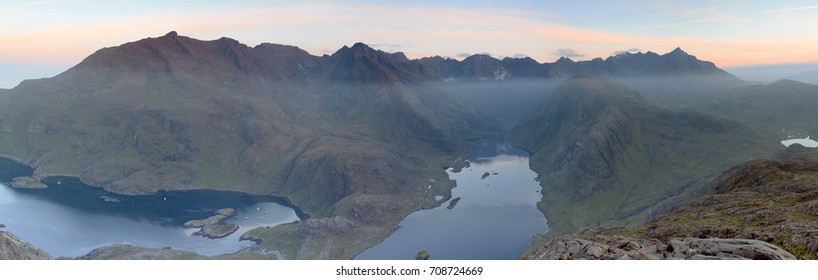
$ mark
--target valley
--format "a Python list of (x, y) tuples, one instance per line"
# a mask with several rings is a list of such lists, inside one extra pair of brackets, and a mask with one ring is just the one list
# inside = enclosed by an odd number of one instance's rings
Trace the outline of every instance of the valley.
[[(97, 206), (116, 200), (129, 201), (181, 193), (228, 193), (284, 211), (274, 223), (241, 224), (241, 220), (259, 204), (196, 206), (205, 210), (193, 217), (165, 216), (178, 225), (190, 220), (209, 218), (217, 208), (238, 208), (238, 230), (229, 249), (202, 251), (194, 246), (112, 241), (69, 252), (48, 249), (52, 257), (109, 258), (235, 258), (292, 259), (413, 258), (418, 251), (428, 249), (431, 257), (462, 258), (472, 243), (440, 253), (403, 236), (445, 229), (438, 224), (423, 222), (485, 206), (468, 194), (466, 181), (487, 182), (491, 187), (526, 190), (524, 211), (490, 210), (496, 223), (519, 211), (521, 229), (505, 252), (488, 248), (481, 258), (514, 258), (526, 248), (529, 253), (557, 236), (591, 227), (641, 226), (699, 196), (709, 194), (711, 181), (733, 166), (783, 150), (780, 140), (815, 135), (816, 86), (785, 80), (765, 86), (753, 86), (678, 48), (664, 55), (651, 52), (624, 53), (577, 63), (566, 57), (552, 63), (539, 63), (530, 58), (496, 58), (486, 55), (472, 55), (462, 61), (438, 56), (410, 60), (402, 52), (388, 53), (360, 43), (343, 47), (330, 55), (314, 56), (297, 47), (265, 43), (251, 47), (229, 38), (204, 41), (173, 33), (102, 49), (56, 77), (27, 81), (0, 94), (0, 153), (30, 168), (30, 174), (5, 176), (5, 181), (34, 186), (45, 183), (47, 190), (7, 190), (15, 193), (54, 192), (59, 199), (86, 192)], [(484, 157), (517, 156), (527, 159), (512, 170), (466, 170), (481, 165), (480, 140), (505, 134), (507, 150), (490, 150)], [(475, 217), (453, 217), (462, 227)], [(12, 230), (20, 230), (19, 225), (2, 220)], [(465, 234), (451, 229), (452, 238)], [(506, 196), (503, 191), (488, 196)]]

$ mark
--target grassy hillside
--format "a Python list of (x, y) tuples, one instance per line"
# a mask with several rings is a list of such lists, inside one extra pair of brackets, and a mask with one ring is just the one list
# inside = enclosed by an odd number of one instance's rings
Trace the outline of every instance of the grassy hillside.
[(672, 204), (704, 191), (705, 184), (725, 170), (743, 161), (767, 154), (781, 147), (774, 139), (763, 132), (731, 121), (711, 117), (694, 112), (664, 110), (650, 105), (636, 92), (620, 84), (599, 78), (575, 77), (558, 88), (537, 113), (521, 122), (513, 131), (513, 142), (532, 151), (531, 168), (539, 174), (543, 197), (538, 207), (545, 213), (551, 228), (548, 235), (561, 234), (588, 226), (611, 225), (639, 225), (663, 204)]
[(818, 135), (818, 124), (814, 120), (818, 119), (818, 110), (815, 109), (818, 104), (818, 86), (789, 80), (782, 80), (768, 85), (757, 85), (739, 88), (733, 90), (701, 93), (676, 96), (664, 102), (676, 109), (693, 109), (713, 115), (738, 121), (773, 133), (782, 140), (791, 137), (803, 137), (811, 135)]
[[(815, 149), (805, 148), (796, 144), (777, 154), (774, 159), (752, 160), (730, 169), (711, 182), (708, 194), (698, 196), (655, 218), (646, 225), (623, 228), (602, 227), (585, 229), (576, 233), (561, 236), (542, 246), (536, 246), (522, 258), (562, 258), (560, 247), (576, 242), (587, 243), (585, 251), (569, 257), (594, 259), (607, 258), (623, 258), (650, 259), (652, 255), (662, 258), (681, 257), (676, 252), (685, 241), (694, 243), (731, 240), (735, 243), (753, 244), (757, 241), (767, 242), (783, 249), (800, 259), (818, 259), (818, 234), (814, 231), (818, 223), (818, 195), (818, 176), (818, 153)], [(731, 246), (711, 246), (682, 253), (689, 255), (703, 254), (713, 258), (734, 258), (731, 254), (714, 254)], [(746, 247), (729, 253), (741, 255), (754, 260), (774, 256), (765, 254), (757, 248)], [(608, 252), (589, 254), (595, 246), (612, 248)]]

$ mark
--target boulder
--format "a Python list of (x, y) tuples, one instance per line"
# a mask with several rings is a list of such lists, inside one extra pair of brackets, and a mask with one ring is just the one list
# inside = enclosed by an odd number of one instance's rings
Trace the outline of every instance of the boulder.
[(796, 259), (795, 256), (779, 247), (763, 241), (750, 239), (733, 239), (711, 238), (707, 239), (693, 238), (675, 238), (669, 241), (674, 250), (672, 254), (677, 257), (688, 259), (714, 258), (719, 259), (742, 259), (765, 260), (791, 260)]
[(522, 257), (526, 259), (538, 259), (561, 260), (574, 259), (597, 260), (627, 259), (644, 260), (673, 259), (699, 260), (712, 259), (774, 260), (787, 260), (796, 259), (794, 255), (772, 244), (763, 241), (750, 239), (694, 238), (674, 238), (663, 244), (655, 239), (633, 239), (628, 237), (599, 235), (593, 236), (563, 235), (550, 240), (547, 244)]

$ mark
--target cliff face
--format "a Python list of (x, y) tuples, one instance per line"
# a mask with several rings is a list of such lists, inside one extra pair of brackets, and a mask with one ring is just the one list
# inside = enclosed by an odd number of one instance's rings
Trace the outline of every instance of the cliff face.
[[(538, 246), (521, 257), (526, 258), (550, 259), (583, 258), (589, 259), (622, 258), (644, 259), (659, 258), (729, 258), (740, 257), (754, 259), (785, 259), (789, 258), (818, 259), (818, 169), (818, 151), (795, 144), (769, 160), (754, 160), (732, 168), (713, 181), (710, 186), (711, 194), (698, 197), (686, 204), (676, 208), (650, 222), (647, 226), (638, 228), (595, 228), (557, 237), (542, 246)], [(680, 248), (684, 249), (680, 255)]]
[(7, 231), (0, 230), (0, 260), (48, 260), (53, 258), (49, 254), (20, 239), (13, 234)]

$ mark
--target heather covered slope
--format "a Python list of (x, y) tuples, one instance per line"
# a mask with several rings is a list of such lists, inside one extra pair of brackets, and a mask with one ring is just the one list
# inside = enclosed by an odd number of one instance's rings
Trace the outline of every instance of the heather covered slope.
[(568, 81), (554, 91), (537, 112), (521, 122), (512, 132), (513, 142), (532, 151), (531, 168), (538, 173), (544, 199), (537, 206), (548, 216), (551, 235), (569, 232), (586, 226), (609, 225), (636, 225), (641, 223), (657, 205), (685, 198), (702, 191), (705, 184), (721, 172), (745, 160), (769, 153), (781, 146), (761, 131), (747, 127), (739, 123), (688, 111), (671, 111), (658, 108), (645, 101), (639, 93), (620, 84), (601, 78), (579, 76)]
[(818, 151), (795, 144), (775, 155), (773, 159), (752, 160), (732, 168), (712, 181), (708, 189), (710, 193), (695, 198), (663, 214), (643, 227), (623, 228), (595, 228), (557, 237), (544, 245), (535, 247), (522, 258), (571, 259), (634, 259), (694, 258), (705, 259), (744, 258), (755, 259), (784, 259), (789, 258), (818, 259), (818, 216), (816, 212), (818, 208), (818, 177)]

